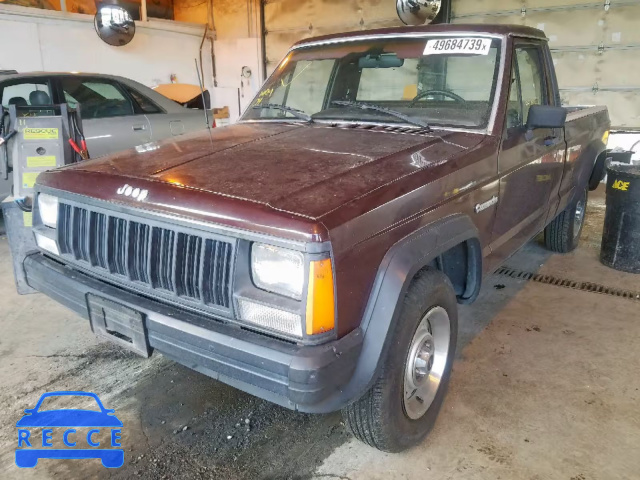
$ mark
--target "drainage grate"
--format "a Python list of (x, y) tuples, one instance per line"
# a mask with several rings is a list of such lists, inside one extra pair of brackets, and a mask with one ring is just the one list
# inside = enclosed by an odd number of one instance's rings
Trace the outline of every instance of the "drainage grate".
[(522, 280), (529, 281), (555, 286), (579, 290), (587, 292), (600, 294), (640, 301), (640, 292), (636, 292), (609, 287), (603, 285), (587, 282), (583, 282), (560, 278), (550, 275), (544, 275), (521, 271), (507, 267), (503, 267), (495, 272), (496, 274)]

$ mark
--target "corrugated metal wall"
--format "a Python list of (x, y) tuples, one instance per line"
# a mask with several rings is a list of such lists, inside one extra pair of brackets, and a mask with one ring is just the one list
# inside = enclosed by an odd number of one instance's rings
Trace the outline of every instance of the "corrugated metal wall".
[(351, 31), (402, 25), (396, 14), (395, 0), (265, 0), (264, 8), (266, 33), (265, 40), (267, 67), (267, 73), (271, 73), (286, 53), (293, 43), (303, 39), (321, 35)]
[(542, 29), (547, 35), (556, 67), (562, 98), (565, 103), (574, 105), (589, 104), (603, 104), (608, 106), (613, 126), (623, 129), (640, 129), (640, 0), (605, 0), (591, 3), (580, 0), (453, 0), (453, 23), (494, 23), (526, 25)]
[[(494, 23), (527, 25), (543, 29), (549, 38), (555, 62), (563, 100), (569, 104), (604, 104), (609, 107), (613, 125), (618, 128), (640, 129), (640, 0), (604, 0), (590, 3), (585, 0), (453, 0), (453, 21), (457, 23)], [(395, 10), (395, 0), (265, 0), (265, 12), (267, 73), (271, 72), (292, 44), (302, 39), (325, 34), (401, 25)]]

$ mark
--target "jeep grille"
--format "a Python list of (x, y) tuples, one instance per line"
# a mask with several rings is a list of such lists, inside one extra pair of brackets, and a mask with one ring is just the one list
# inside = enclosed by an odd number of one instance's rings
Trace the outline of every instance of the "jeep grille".
[(231, 266), (233, 247), (232, 243), (170, 228), (146, 223), (141, 219), (130, 219), (120, 216), (93, 211), (86, 208), (60, 203), (58, 230), (58, 239), (61, 256), (121, 282), (128, 281), (159, 293), (169, 294), (208, 305), (230, 309)]

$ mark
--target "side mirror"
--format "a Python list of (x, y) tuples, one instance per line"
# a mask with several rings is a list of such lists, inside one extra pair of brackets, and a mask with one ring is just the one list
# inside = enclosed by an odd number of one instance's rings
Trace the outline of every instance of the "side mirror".
[(542, 105), (531, 105), (529, 111), (527, 121), (527, 130), (532, 130), (540, 128), (563, 128), (565, 125), (567, 115), (567, 111), (565, 108), (561, 107)]

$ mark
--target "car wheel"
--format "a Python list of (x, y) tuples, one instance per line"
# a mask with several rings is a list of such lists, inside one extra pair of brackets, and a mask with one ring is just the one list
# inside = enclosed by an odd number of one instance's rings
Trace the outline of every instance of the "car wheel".
[(585, 188), (580, 197), (571, 204), (546, 227), (544, 234), (546, 248), (557, 253), (567, 253), (572, 251), (577, 248), (584, 225), (585, 218), (588, 199), (588, 190)]
[(346, 425), (357, 438), (373, 447), (386, 452), (398, 452), (419, 444), (427, 435), (434, 425), (445, 396), (451, 372), (457, 337), (457, 301), (452, 285), (445, 275), (435, 270), (423, 270), (413, 281), (404, 299), (401, 312), (393, 328), (380, 374), (371, 389), (361, 398), (343, 410), (343, 415)]

